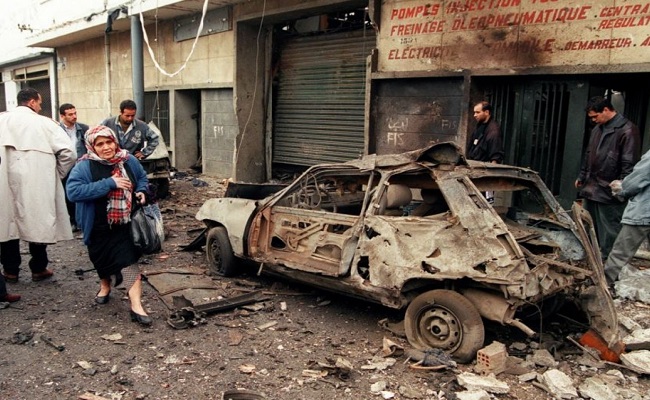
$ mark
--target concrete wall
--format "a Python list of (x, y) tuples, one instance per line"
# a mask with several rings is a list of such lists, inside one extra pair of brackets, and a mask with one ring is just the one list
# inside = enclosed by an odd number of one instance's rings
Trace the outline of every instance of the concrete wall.
[[(234, 40), (233, 31), (227, 31), (221, 33), (200, 37), (192, 55), (184, 69), (173, 77), (166, 76), (156, 68), (149, 54), (146, 43), (144, 47), (145, 90), (152, 90), (156, 87), (177, 87), (189, 88), (223, 86), (232, 86), (234, 62)], [(175, 42), (173, 36), (173, 22), (165, 22), (157, 24), (158, 40), (154, 42), (156, 35), (156, 26), (152, 24), (145, 26), (152, 50), (157, 61), (167, 73), (173, 74), (184, 64), (192, 49), (195, 40), (187, 40), (180, 42)]]
[(229, 89), (202, 90), (201, 104), (202, 126), (202, 156), (203, 172), (208, 175), (224, 178), (233, 177), (233, 160), (235, 144), (235, 139), (239, 130), (234, 111), (233, 100), (233, 91)]
[[(68, 102), (76, 106), (80, 121), (91, 125), (96, 124), (108, 116), (119, 114), (119, 103), (124, 99), (133, 98), (132, 81), (132, 56), (130, 31), (111, 32), (106, 43), (103, 37), (93, 39), (56, 49), (59, 60), (58, 81), (59, 103)], [(205, 95), (208, 102), (203, 104), (204, 115), (202, 137), (209, 138), (215, 131), (215, 126), (227, 126), (231, 134), (233, 109), (232, 92), (234, 69), (234, 36), (232, 30), (199, 38), (193, 52), (184, 69), (173, 76), (167, 76), (156, 68), (145, 43), (144, 48), (144, 91), (167, 90), (197, 90), (225, 88), (226, 95), (220, 94), (217, 107), (213, 101), (215, 95), (209, 90)], [(173, 21), (162, 21), (157, 24), (149, 24), (145, 27), (156, 61), (168, 74), (174, 74), (186, 62), (195, 40), (175, 42), (173, 35)], [(217, 149), (221, 152), (228, 151), (228, 156), (221, 154), (204, 157), (204, 173), (230, 178), (232, 170), (233, 139), (223, 143), (214, 142), (214, 136), (205, 149)], [(172, 142), (171, 147), (175, 154), (196, 154), (196, 133), (190, 133), (191, 137), (178, 137), (179, 143)], [(187, 103), (179, 102), (181, 118), (187, 118)], [(170, 105), (170, 117), (173, 122), (177, 116), (173, 101)], [(181, 168), (187, 167), (190, 159), (183, 159)], [(221, 115), (230, 115), (225, 123), (221, 123)]]

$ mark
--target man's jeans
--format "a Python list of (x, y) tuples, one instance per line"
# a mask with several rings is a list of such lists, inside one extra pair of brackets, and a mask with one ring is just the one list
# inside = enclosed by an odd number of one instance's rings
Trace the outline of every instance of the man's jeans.
[(616, 281), (621, 270), (634, 256), (636, 252), (645, 239), (650, 237), (650, 226), (638, 225), (632, 225), (622, 224), (622, 228), (615, 241), (605, 265), (604, 270), (608, 283), (612, 284)]

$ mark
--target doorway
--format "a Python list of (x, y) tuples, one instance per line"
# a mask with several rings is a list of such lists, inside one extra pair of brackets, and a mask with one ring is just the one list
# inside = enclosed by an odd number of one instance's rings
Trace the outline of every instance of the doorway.
[(200, 126), (201, 116), (201, 90), (178, 90), (174, 92), (174, 159), (176, 168), (180, 170), (187, 169), (192, 167), (201, 166), (201, 131)]
[(646, 138), (644, 148), (648, 147), (647, 123), (649, 103), (648, 84), (636, 74), (581, 76), (578, 80), (575, 76), (503, 78), (474, 78), (472, 103), (485, 99), (493, 105), (495, 118), (501, 125), (504, 138), (505, 163), (526, 167), (536, 170), (563, 207), (570, 208), (577, 195), (574, 183), (579, 173), (582, 159), (592, 126), (586, 117), (584, 108), (589, 98), (597, 95), (610, 97), (618, 103), (617, 110), (634, 122)]

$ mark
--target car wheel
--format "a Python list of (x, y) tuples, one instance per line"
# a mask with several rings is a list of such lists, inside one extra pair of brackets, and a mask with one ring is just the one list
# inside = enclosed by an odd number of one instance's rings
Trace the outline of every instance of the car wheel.
[(235, 259), (226, 229), (223, 227), (214, 227), (209, 230), (207, 235), (206, 250), (209, 271), (212, 275), (229, 276), (235, 275)]
[(465, 297), (457, 292), (450, 290), (433, 290), (417, 296), (409, 305), (406, 310), (404, 323), (406, 336), (410, 344), (418, 349), (423, 350), (438, 348), (448, 352), (457, 362), (466, 363), (472, 361), (484, 342), (484, 327), (482, 319), (476, 307)]

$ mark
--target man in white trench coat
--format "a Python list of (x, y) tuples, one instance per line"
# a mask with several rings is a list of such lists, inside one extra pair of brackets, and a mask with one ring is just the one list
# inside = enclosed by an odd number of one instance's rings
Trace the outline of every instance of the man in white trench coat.
[(70, 139), (57, 122), (40, 114), (42, 98), (38, 91), (32, 88), (27, 88), (20, 91), (17, 96), (18, 106), (14, 109), (0, 114), (0, 205), (0, 262), (3, 267), (3, 276), (8, 283), (18, 282), (21, 259), (19, 245), (21, 239), (28, 242), (31, 258), (29, 264), (33, 281), (40, 281), (51, 277), (53, 272), (48, 269), (47, 245), (62, 240), (68, 240), (73, 238), (66, 207), (64, 189), (60, 181), (74, 165), (76, 158)]

